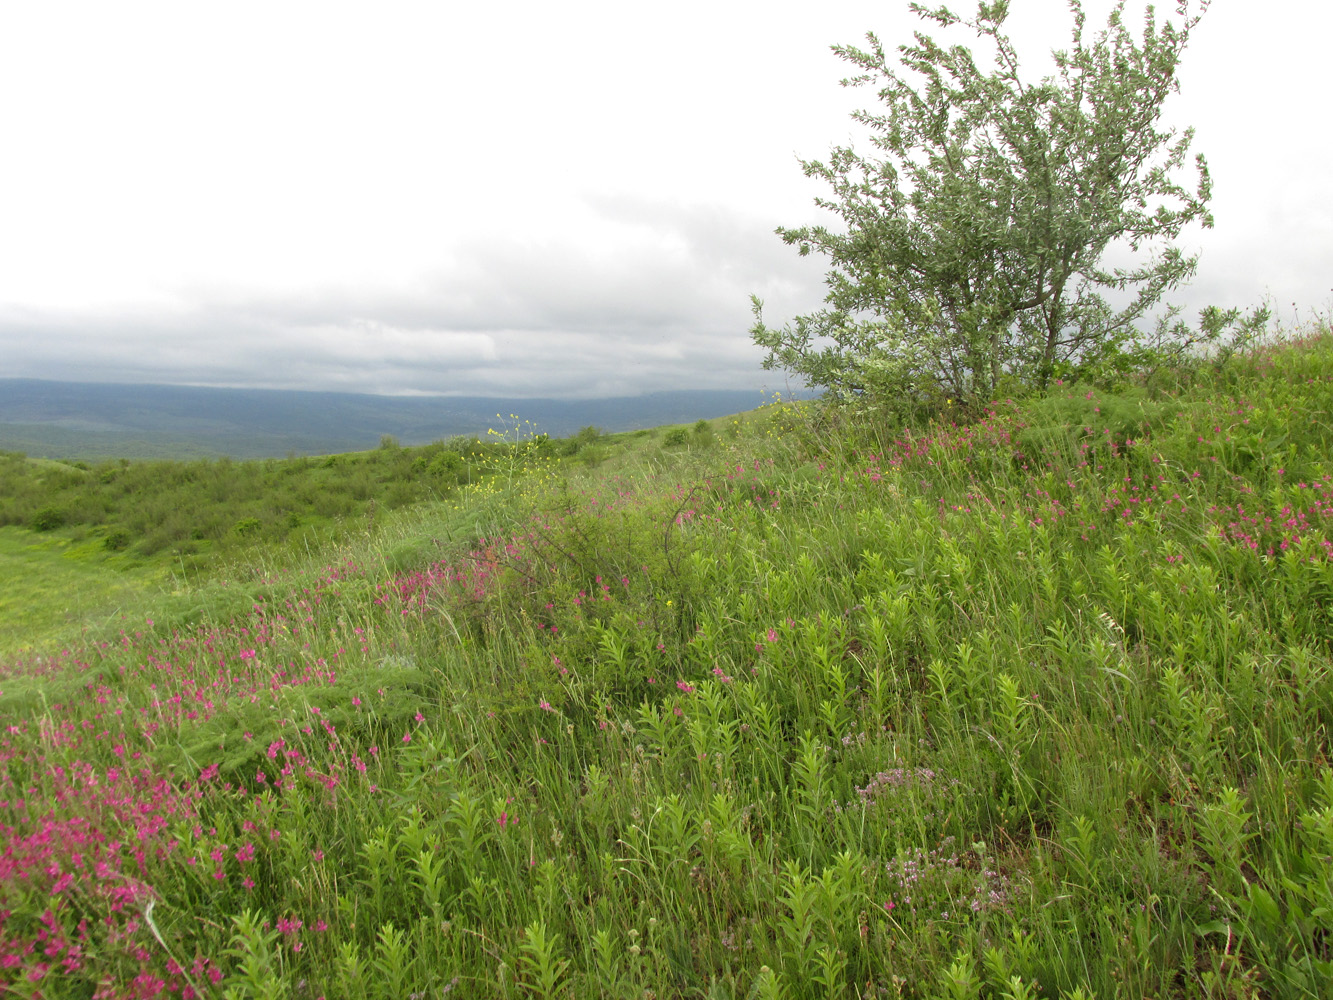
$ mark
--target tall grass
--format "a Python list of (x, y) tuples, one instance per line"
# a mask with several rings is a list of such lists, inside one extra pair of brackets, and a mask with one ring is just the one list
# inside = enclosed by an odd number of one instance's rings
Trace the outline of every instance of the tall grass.
[(900, 431), (791, 404), (581, 473), (491, 476), (475, 504), (434, 505), (345, 540), (316, 564), (278, 558), (99, 640), (2, 678), (0, 974), (18, 995), (284, 997), (1279, 997), (1323, 996), (1333, 978), (1333, 776), (1327, 757), (1333, 698), (1330, 652), (1333, 349), (1327, 336), (1200, 371), (1173, 393), (1059, 387), (1046, 399), (997, 404), (979, 420)]

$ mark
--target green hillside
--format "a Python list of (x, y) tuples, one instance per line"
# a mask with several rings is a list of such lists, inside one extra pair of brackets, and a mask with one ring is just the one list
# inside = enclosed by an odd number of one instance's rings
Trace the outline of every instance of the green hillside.
[[(4, 531), (6, 616), (51, 644), (19, 642), (0, 676), (0, 980), (16, 995), (133, 997), (1080, 998), (1323, 996), (1333, 980), (1333, 780), (1328, 743), (1333, 717), (1333, 333), (1322, 328), (1299, 340), (1116, 385), (1069, 384), (962, 419), (945, 404), (928, 425), (893, 427), (874, 413), (783, 403), (737, 418), (633, 436), (547, 443), (507, 427), (476, 462), (460, 450), (448, 489), (429, 494), (434, 456), (402, 449), (310, 462), (104, 466), (7, 465), (6, 479), (59, 493)], [(201, 540), (192, 568), (172, 575), (173, 545), (136, 549), (187, 497), (231, 532)], [(339, 469), (364, 478), (364, 502), (297, 544), (276, 529), (302, 492), (353, 496)], [(103, 541), (138, 508), (97, 491), (142, 474), (174, 486), (125, 492), (155, 510), (120, 549)], [(53, 566), (85, 570), (93, 617), (76, 620)], [(129, 596), (104, 583), (113, 572), (142, 573)], [(248, 549), (230, 541), (243, 517), (260, 522)], [(59, 507), (65, 518), (37, 533), (36, 512)]]
[(165, 581), (177, 589), (184, 581), (207, 578), (215, 567), (252, 558), (290, 560), (292, 552), (308, 553), (373, 528), (384, 514), (428, 501), (457, 503), (465, 491), (472, 500), (515, 471), (561, 462), (572, 468), (587, 468), (644, 443), (661, 447), (656, 430), (606, 435), (591, 426), (567, 439), (552, 439), (514, 417), (485, 438), (456, 438), (406, 449), (387, 436), (374, 451), (323, 456), (236, 462), (229, 459), (63, 462), (0, 451), (0, 607), (11, 607), (23, 625), (0, 634), (0, 654), (53, 638), (71, 618), (68, 606), (117, 608), (144, 583)]

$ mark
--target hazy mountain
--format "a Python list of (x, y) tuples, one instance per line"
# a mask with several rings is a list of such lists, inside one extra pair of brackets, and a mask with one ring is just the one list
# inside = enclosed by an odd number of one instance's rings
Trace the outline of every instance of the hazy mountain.
[(712, 418), (755, 408), (767, 400), (759, 391), (689, 390), (592, 400), (510, 399), (475, 397), (397, 397), (344, 393), (66, 382), (25, 379), (0, 379), (0, 449), (53, 458), (230, 456), (240, 458), (340, 452), (374, 448), (385, 434), (408, 446), (458, 435), (485, 435), (488, 428), (502, 429), (496, 416), (514, 414), (552, 436), (566, 436), (590, 424), (611, 432)]

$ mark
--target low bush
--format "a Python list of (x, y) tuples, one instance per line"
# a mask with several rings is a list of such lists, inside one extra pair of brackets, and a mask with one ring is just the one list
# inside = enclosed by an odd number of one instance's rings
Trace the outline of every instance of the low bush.
[(39, 532), (48, 532), (64, 526), (67, 520), (67, 513), (63, 508), (49, 506), (42, 508), (33, 514), (29, 522), (29, 527), (33, 530)]

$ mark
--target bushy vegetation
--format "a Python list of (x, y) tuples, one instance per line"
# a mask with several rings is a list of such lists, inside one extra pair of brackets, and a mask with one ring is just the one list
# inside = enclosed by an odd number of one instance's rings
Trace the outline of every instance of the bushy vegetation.
[(305, 562), (271, 548), (255, 572), (187, 590), (95, 642), (11, 664), (0, 679), (0, 978), (21, 996), (754, 998), (1320, 997), (1333, 979), (1333, 769), (1333, 649), (1333, 334), (1307, 340), (1198, 365), (1118, 393), (1060, 384), (1039, 400), (994, 402), (981, 418), (897, 430), (863, 413), (787, 403), (733, 424), (706, 449), (647, 447), (599, 466), (541, 465), (399, 514)]
[(351, 454), (252, 461), (231, 460), (62, 462), (30, 459), (15, 453), (0, 453), (0, 476), (7, 486), (0, 496), (0, 526), (15, 524), (41, 533), (67, 527), (79, 538), (98, 537), (107, 550), (145, 559), (162, 554), (200, 567), (258, 543), (310, 543), (344, 527), (361, 527), (379, 512), (452, 496), (458, 489), (557, 453), (572, 454), (588, 439), (586, 431), (567, 442), (554, 442), (529, 427), (521, 434), (455, 439), (406, 449), (387, 436), (377, 450)]
[(1211, 178), (1202, 154), (1195, 157), (1194, 179), (1179, 177), (1193, 134), (1161, 125), (1165, 100), (1179, 89), (1181, 57), (1207, 5), (1176, 4), (1177, 21), (1159, 21), (1150, 6), (1138, 40), (1125, 24), (1124, 0), (1111, 7), (1104, 29), (1089, 40), (1082, 0), (1070, 0), (1070, 44), (1052, 53), (1056, 72), (1041, 79), (1024, 78), (1019, 54), (1004, 30), (1008, 0), (981, 1), (973, 20), (913, 2), (912, 10), (936, 28), (969, 29), (994, 56), (994, 67), (985, 72), (967, 46), (942, 42), (922, 30), (892, 53), (871, 33), (864, 48), (836, 45), (833, 51), (855, 68), (843, 85), (873, 89), (878, 105), (853, 113), (867, 145), (834, 148), (826, 161), (802, 161), (805, 175), (826, 182), (831, 193), (815, 203), (838, 216), (838, 225), (777, 229), (785, 243), (828, 258), (826, 307), (778, 329), (765, 326), (757, 297), (752, 339), (768, 351), (766, 361), (846, 399), (870, 397), (880, 406), (910, 412), (951, 401), (972, 408), (993, 398), (1005, 384), (1046, 389), (1053, 380), (1121, 374), (1155, 355), (1181, 355), (1193, 342), (1243, 337), (1265, 323), (1266, 312), (1242, 319), (1238, 311), (1206, 309), (1196, 330), (1176, 321), (1177, 308), (1153, 315), (1164, 294), (1192, 275), (1198, 260), (1174, 244), (1187, 224), (1211, 227)]
[(0, 452), (0, 612), (16, 627), (0, 630), (0, 655), (52, 642), (77, 621), (73, 606), (113, 615), (135, 588), (205, 581), (242, 563), (283, 556), (283, 548), (308, 553), (343, 539), (374, 533), (386, 514), (428, 501), (458, 507), (465, 492), (469, 503), (509, 489), (518, 476), (536, 483), (564, 459), (588, 468), (636, 446), (640, 433), (606, 434), (589, 426), (570, 439), (553, 439), (513, 417), (482, 438), (456, 438), (407, 449), (386, 435), (376, 451), (327, 456), (256, 460), (59, 462)]

